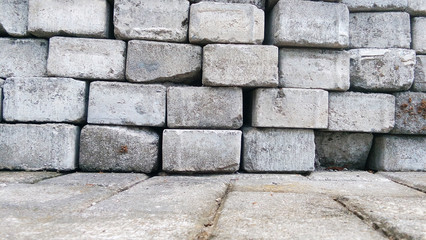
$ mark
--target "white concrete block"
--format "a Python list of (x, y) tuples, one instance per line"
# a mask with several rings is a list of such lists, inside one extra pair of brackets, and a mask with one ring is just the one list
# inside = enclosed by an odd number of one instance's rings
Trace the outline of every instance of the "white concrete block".
[(414, 80), (411, 91), (417, 91), (426, 92), (426, 55), (417, 55), (416, 60), (415, 71), (414, 76)]
[(356, 12), (377, 11), (404, 11), (408, 5), (407, 0), (341, 0), (342, 3), (346, 4), (351, 12)]
[(28, 0), (0, 0), (0, 34), (7, 34), (13, 37), (23, 37), (28, 35), (27, 29), (28, 23)]
[(234, 3), (247, 4), (251, 4), (259, 8), (260, 9), (265, 10), (266, 0), (188, 0), (192, 3), (207, 2), (213, 2), (230, 3)]
[(408, 12), (413, 16), (425, 16), (426, 14), (426, 1), (424, 0), (408, 0), (408, 6), (406, 10)]
[(412, 25), (412, 38), (413, 44), (412, 42), (412, 47), (416, 52), (418, 54), (426, 54), (426, 17), (415, 17), (417, 18), (413, 18)]

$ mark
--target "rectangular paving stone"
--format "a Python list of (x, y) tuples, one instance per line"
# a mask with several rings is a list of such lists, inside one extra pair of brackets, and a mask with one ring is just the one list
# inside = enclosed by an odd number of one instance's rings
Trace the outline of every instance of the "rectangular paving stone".
[(205, 2), (214, 2), (231, 3), (250, 4), (254, 5), (260, 9), (265, 10), (266, 0), (188, 0), (192, 3), (196, 3), (204, 1)]
[(28, 0), (2, 0), (0, 3), (0, 9), (3, 9), (0, 12), (0, 34), (7, 34), (14, 37), (23, 37), (28, 35), (27, 31), (28, 19)]
[(426, 135), (426, 93), (420, 92), (400, 92), (394, 94), (395, 98), (395, 125), (391, 132), (391, 133), (396, 134), (419, 134)]
[(426, 34), (426, 17), (417, 17), (412, 19), (412, 47), (416, 52), (418, 54), (426, 54), (426, 40), (425, 36)]
[(419, 191), (426, 192), (426, 172), (378, 172), (378, 174), (398, 183), (408, 186), (412, 188), (418, 189)]
[(416, 60), (415, 70), (414, 75), (414, 81), (411, 90), (412, 91), (426, 92), (426, 55), (417, 55)]
[(408, 0), (408, 6), (406, 10), (408, 12), (413, 16), (422, 16), (426, 15), (426, 4), (424, 0)]
[(342, 3), (346, 4), (351, 12), (357, 12), (378, 11), (404, 11), (408, 5), (407, 0), (341, 0)]
[(33, 184), (46, 179), (53, 178), (63, 175), (61, 173), (55, 172), (51, 172), (41, 171), (37, 172), (15, 171), (1, 171), (0, 174), (0, 183), (11, 184), (22, 183)]

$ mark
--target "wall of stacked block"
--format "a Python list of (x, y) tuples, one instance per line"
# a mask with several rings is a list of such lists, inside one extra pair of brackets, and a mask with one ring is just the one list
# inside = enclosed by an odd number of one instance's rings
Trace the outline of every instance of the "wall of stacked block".
[(217, 0), (213, 1), (155, 0), (0, 0), (0, 76), (1, 80), (0, 169), (82, 171), (201, 173), (230, 173), (238, 171), (257, 172), (308, 172), (317, 169), (366, 169), (392, 171), (426, 171), (426, 0), (345, 0), (339, 1), (265, 0)]

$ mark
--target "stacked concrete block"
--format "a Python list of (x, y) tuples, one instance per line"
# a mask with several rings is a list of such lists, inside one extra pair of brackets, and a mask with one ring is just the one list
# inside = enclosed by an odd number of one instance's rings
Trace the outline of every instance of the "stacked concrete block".
[(28, 0), (2, 0), (0, 3), (0, 35), (9, 35), (15, 37), (23, 37), (28, 35), (27, 31), (28, 19)]
[(412, 46), (414, 50), (415, 50), (417, 54), (426, 54), (426, 17), (417, 17), (412, 19), (412, 42), (413, 40)]
[(406, 9), (407, 5), (407, 0), (342, 0), (341, 2), (347, 5), (350, 11), (353, 12), (378, 11), (403, 11)]
[(426, 1), (422, 0), (408, 0), (408, 6), (406, 10), (406, 11), (410, 13), (410, 15), (417, 16), (426, 16)]
[(414, 81), (412, 87), (412, 91), (426, 92), (426, 55), (417, 55), (416, 60), (415, 70), (414, 77)]
[(3, 102), (2, 104), (3, 99), (2, 86), (4, 82), (4, 80), (0, 78), (0, 122), (1, 122), (3, 118), (2, 115), (2, 108)]
[(207, 2), (213, 2), (230, 3), (234, 3), (247, 4), (251, 4), (259, 8), (260, 9), (265, 10), (265, 8), (267, 0), (188, 0), (192, 3)]
[(419, 134), (426, 135), (426, 93), (422, 92), (401, 92), (399, 93), (395, 93), (395, 125), (391, 133), (396, 134)]

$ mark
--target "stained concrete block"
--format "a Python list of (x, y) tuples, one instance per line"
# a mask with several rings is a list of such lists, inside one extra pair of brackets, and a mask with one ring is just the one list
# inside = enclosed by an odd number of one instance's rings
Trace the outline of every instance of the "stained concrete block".
[(347, 7), (343, 4), (335, 3), (317, 2), (294, 0), (281, 0), (276, 4), (271, 13), (270, 30), (267, 34), (268, 42), (274, 45), (279, 46), (315, 47), (334, 48), (344, 48), (348, 46), (349, 42), (349, 12)]
[(126, 68), (126, 79), (132, 82), (141, 82), (145, 83), (154, 82), (163, 82), (167, 81), (174, 82), (191, 82), (201, 76), (202, 48), (199, 46), (187, 44), (166, 43), (149, 41), (131, 40), (128, 44)]
[(230, 86), (253, 87), (274, 87), (278, 86), (278, 48), (274, 46), (248, 45), (216, 44), (212, 44), (204, 47), (203, 60), (203, 72), (202, 81), (204, 85), (213, 86)]
[(120, 80), (124, 80), (125, 61), (126, 51), (126, 44), (124, 41), (116, 40), (79, 38), (53, 37), (50, 41), (47, 69), (49, 76), (70, 77), (88, 79)]
[(273, 127), (296, 128), (327, 128), (328, 124), (328, 92), (323, 90), (299, 89), (282, 88), (278, 89), (269, 88), (255, 89), (253, 95), (252, 118), (252, 127)]
[(235, 43), (258, 44), (262, 44), (264, 37), (264, 25), (265, 17), (263, 11), (250, 4), (234, 4), (210, 2), (203, 2), (191, 5), (188, 36), (189, 34), (189, 41), (196, 44), (219, 43)]
[(80, 145), (80, 154), (79, 167), (84, 171), (103, 171), (126, 172), (140, 172), (149, 173), (157, 169), (159, 162), (159, 134), (147, 128), (135, 128), (116, 126), (101, 126), (87, 125), (81, 130)]
[(3, 103), (4, 105), (3, 112), (4, 121), (17, 122), (59, 122), (80, 123), (86, 120), (86, 109), (88, 90), (87, 83), (85, 82), (67, 78), (8, 78), (3, 85), (4, 98)]
[(137, 39), (161, 41), (176, 42), (184, 42), (187, 40), (189, 5), (188, 0), (146, 0), (142, 1), (138, 0), (115, 0), (114, 9), (114, 18), (113, 20), (115, 37), (119, 39)]
[(376, 132), (387, 133), (394, 127), (395, 119), (395, 97), (389, 94), (370, 94), (354, 92), (343, 92), (345, 93), (329, 92), (329, 115), (328, 130), (333, 131), (364, 132)]
[(167, 126), (170, 128), (202, 128), (237, 129), (241, 127), (243, 123), (243, 94), (241, 88), (221, 88), (199, 87), (169, 87), (167, 91)]
[(407, 0), (341, 0), (341, 2), (347, 5), (350, 11), (350, 12), (354, 12), (381, 11), (404, 11), (408, 5)]
[(351, 69), (350, 74), (351, 88), (356, 90), (379, 92), (406, 91), (410, 88), (414, 80), (414, 69), (416, 61), (416, 55), (414, 50), (402, 49), (354, 49), (349, 51), (351, 56)]
[(419, 134), (426, 135), (426, 93), (422, 92), (401, 92), (394, 94), (395, 98), (395, 125), (391, 133), (396, 134)]
[(243, 128), (243, 158), (242, 162), (243, 169), (249, 172), (290, 172), (313, 171), (314, 167), (315, 153), (314, 134), (313, 130), (289, 129), (254, 128), (253, 128)]
[(28, 35), (27, 31), (28, 19), (28, 0), (2, 0), (0, 3), (0, 9), (2, 9), (0, 12), (0, 34), (2, 35), (7, 34), (14, 37), (23, 37)]
[(415, 70), (414, 75), (414, 81), (411, 90), (414, 91), (426, 92), (426, 55), (417, 55), (416, 60)]
[(90, 87), (88, 110), (88, 123), (99, 124), (112, 124), (125, 125), (148, 126), (155, 126), (159, 127), (165, 125), (166, 107), (166, 87), (159, 85), (143, 85), (127, 83), (109, 82), (91, 82)]
[(413, 16), (425, 16), (426, 14), (426, 1), (422, 0), (408, 0), (408, 6), (406, 10), (408, 12)]
[(350, 13), (350, 25), (349, 27), (350, 31), (349, 38), (350, 36), (350, 48), (410, 48), (411, 39), (410, 20), (410, 14), (403, 12), (362, 12), (358, 13)]
[(415, 17), (417, 18), (413, 18), (412, 25), (412, 38), (413, 44), (412, 42), (412, 47), (416, 52), (418, 54), (426, 54), (426, 17)]
[(78, 153), (78, 139), (80, 131), (78, 126), (63, 124), (45, 124), (41, 125), (31, 124), (0, 124), (0, 169), (21, 170), (51, 170), (70, 171), (76, 168)]
[(163, 133), (163, 144), (162, 148), (163, 154), (163, 170), (169, 172), (234, 172), (238, 170), (240, 163), (241, 141), (242, 131), (234, 130), (176, 130), (166, 129)]
[(316, 49), (303, 49), (281, 48), (279, 54), (279, 86), (289, 88), (310, 88), (343, 91), (348, 90), (350, 86), (349, 77), (349, 54), (345, 51), (340, 51)]

